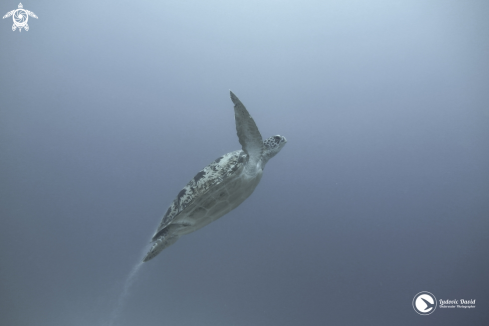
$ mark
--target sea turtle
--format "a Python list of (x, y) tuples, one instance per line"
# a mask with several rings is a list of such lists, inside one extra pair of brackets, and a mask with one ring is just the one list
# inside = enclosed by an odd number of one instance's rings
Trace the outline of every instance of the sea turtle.
[(28, 16), (30, 16), (37, 19), (38, 17), (32, 12), (28, 10), (23, 9), (23, 5), (19, 2), (18, 9), (14, 10), (11, 11), (4, 15), (3, 18), (4, 19), (8, 17), (13, 16), (13, 20), (12, 31), (15, 31), (17, 27), (18, 28), (20, 33), (23, 27), (27, 32), (29, 29), (29, 27), (27, 23), (28, 19)]
[(234, 104), (235, 118), (237, 133), (242, 149), (228, 153), (220, 157), (199, 172), (195, 176), (179, 193), (168, 209), (154, 235), (152, 239), (153, 244), (143, 261), (148, 261), (158, 255), (162, 250), (176, 242), (180, 236), (193, 232), (216, 220), (240, 205), (244, 200), (250, 196), (258, 184), (262, 176), (263, 170), (268, 160), (277, 154), (287, 142), (285, 137), (278, 135), (263, 140), (257, 126), (245, 107), (234, 94), (230, 91), (231, 98)]

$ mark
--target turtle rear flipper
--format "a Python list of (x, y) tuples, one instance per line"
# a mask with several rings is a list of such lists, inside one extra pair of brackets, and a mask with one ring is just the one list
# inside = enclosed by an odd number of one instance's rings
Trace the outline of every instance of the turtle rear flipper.
[(15, 22), (12, 26), (12, 31), (15, 31), (16, 29), (16, 27)]
[(29, 29), (29, 27), (27, 23), (26, 23), (24, 27), (27, 32)]
[(179, 237), (178, 235), (168, 234), (162, 234), (154, 241), (152, 246), (149, 251), (146, 255), (143, 260), (143, 262), (146, 262), (150, 260), (156, 256), (164, 249), (172, 245), (173, 244), (177, 241)]

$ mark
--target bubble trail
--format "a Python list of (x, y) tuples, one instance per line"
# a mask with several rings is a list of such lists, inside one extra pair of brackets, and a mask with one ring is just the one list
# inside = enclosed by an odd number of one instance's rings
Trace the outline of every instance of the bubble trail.
[(113, 326), (115, 322), (119, 316), (125, 303), (126, 303), (128, 296), (130, 292), (129, 291), (132, 285), (136, 279), (138, 272), (143, 264), (144, 263), (140, 260), (132, 269), (125, 281), (124, 285), (123, 290), (119, 296), (117, 303), (112, 313), (109, 322), (105, 325), (109, 326)]

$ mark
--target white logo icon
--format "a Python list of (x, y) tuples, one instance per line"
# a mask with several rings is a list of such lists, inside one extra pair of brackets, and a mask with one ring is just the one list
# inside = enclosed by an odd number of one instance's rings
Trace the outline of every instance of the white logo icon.
[(418, 314), (423, 315), (428, 315), (432, 313), (436, 308), (437, 306), (437, 302), (435, 296), (431, 293), (426, 291), (422, 291), (415, 295), (412, 304), (414, 309)]
[(4, 15), (3, 18), (4, 19), (8, 17), (13, 16), (13, 21), (12, 30), (15, 31), (17, 27), (18, 28), (20, 33), (23, 27), (27, 32), (29, 29), (29, 27), (27, 23), (28, 19), (28, 16), (30, 16), (37, 19), (38, 18), (33, 12), (23, 9), (23, 5), (19, 2), (18, 9), (14, 10), (11, 11)]

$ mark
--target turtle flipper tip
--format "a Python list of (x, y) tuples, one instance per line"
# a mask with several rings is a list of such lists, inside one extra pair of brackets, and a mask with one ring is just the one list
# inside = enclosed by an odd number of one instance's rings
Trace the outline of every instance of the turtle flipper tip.
[(239, 102), (240, 104), (240, 101), (236, 95), (230, 90), (230, 96), (234, 104), (237, 105)]

